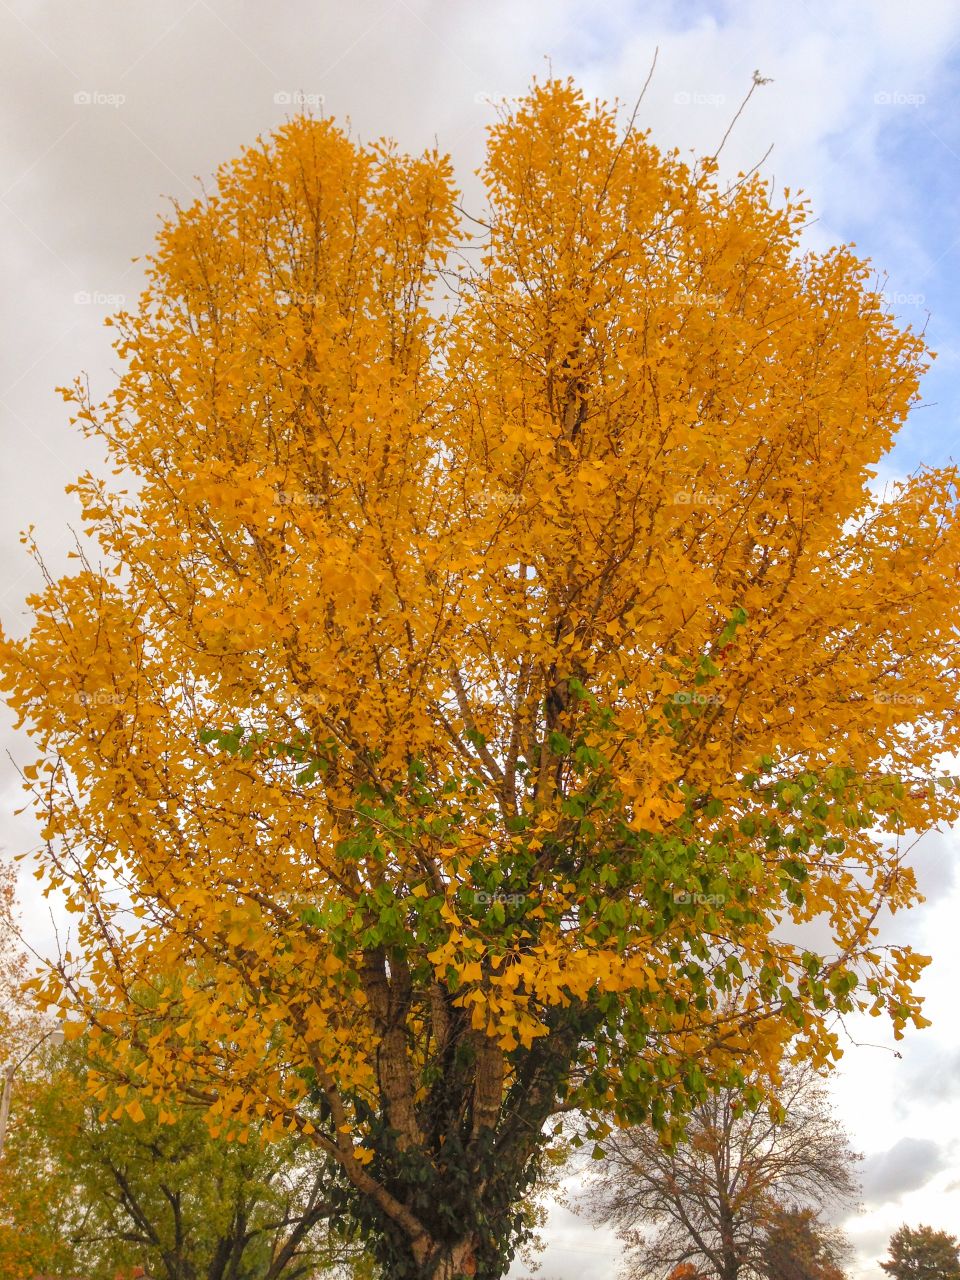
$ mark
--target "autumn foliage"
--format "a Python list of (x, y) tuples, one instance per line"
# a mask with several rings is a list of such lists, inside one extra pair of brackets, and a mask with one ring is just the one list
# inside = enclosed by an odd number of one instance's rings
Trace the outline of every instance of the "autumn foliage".
[(880, 1267), (896, 1280), (956, 1280), (960, 1275), (960, 1245), (953, 1235), (922, 1225), (914, 1229), (904, 1224), (892, 1236), (888, 1246), (890, 1255), (889, 1259), (880, 1262)]
[[(119, 1041), (129, 1100), (191, 1095), (227, 1135), (255, 1122), (301, 1133), (338, 1162), (348, 1207), (391, 1275), (499, 1275), (512, 1249), (517, 1195), (535, 1175), (547, 1121), (560, 1110), (671, 1129), (712, 1084), (776, 1066), (786, 1045), (822, 1064), (837, 1052), (833, 1013), (857, 1007), (922, 1024), (912, 985), (924, 958), (874, 942), (879, 907), (906, 908), (917, 894), (897, 838), (958, 814), (957, 795), (934, 781), (939, 756), (958, 743), (956, 472), (925, 470), (877, 500), (870, 482), (917, 395), (926, 347), (889, 317), (868, 267), (847, 248), (807, 254), (799, 242), (809, 208), (751, 176), (721, 187), (711, 158), (689, 166), (562, 82), (546, 83), (492, 129), (484, 172), (489, 206), (464, 225), (446, 158), (354, 142), (332, 122), (297, 118), (220, 170), (215, 190), (164, 223), (138, 310), (115, 317), (123, 376), (101, 404), (80, 384), (65, 393), (81, 426), (108, 447), (115, 477), (77, 481), (94, 555), (32, 598), (33, 631), (2, 649), (6, 695), (33, 732), (38, 758), (23, 769), (42, 820), (49, 878), (78, 912), (79, 955), (63, 962), (45, 990)], [(784, 939), (782, 920), (828, 922), (828, 956)]]

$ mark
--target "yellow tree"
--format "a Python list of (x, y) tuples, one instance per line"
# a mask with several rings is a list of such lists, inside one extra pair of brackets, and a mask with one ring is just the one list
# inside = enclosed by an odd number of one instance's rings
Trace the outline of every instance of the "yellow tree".
[[(98, 554), (35, 595), (30, 636), (3, 644), (5, 691), (35, 736), (39, 757), (23, 769), (42, 819), (50, 879), (78, 914), (79, 952), (46, 981), (47, 999), (81, 1011), (125, 1052), (130, 1102), (183, 1094), (207, 1106), (211, 1126), (239, 1136), (251, 1122), (302, 1133), (342, 1170), (343, 1202), (389, 1277), (499, 1276), (524, 1225), (517, 1201), (536, 1178), (556, 1115), (582, 1109), (595, 1127), (645, 1120), (670, 1133), (709, 1088), (776, 1065), (786, 1047), (821, 1064), (837, 1054), (836, 1012), (859, 1007), (922, 1024), (912, 984), (925, 959), (876, 945), (876, 914), (917, 897), (898, 837), (956, 815), (956, 795), (933, 781), (939, 754), (958, 742), (956, 472), (925, 470), (876, 502), (869, 484), (916, 396), (927, 354), (920, 336), (897, 329), (863, 264), (847, 247), (812, 255), (798, 245), (808, 208), (749, 176), (721, 190), (713, 158), (688, 166), (565, 82), (547, 82), (491, 130), (484, 173), (489, 205), (465, 244), (447, 159), (355, 144), (331, 122), (297, 118), (220, 170), (216, 189), (165, 222), (137, 311), (116, 317), (123, 374), (102, 404), (81, 383), (66, 392), (81, 426), (108, 447), (117, 480), (83, 476), (76, 486)], [(830, 927), (830, 954), (810, 953), (782, 925), (820, 918)]]

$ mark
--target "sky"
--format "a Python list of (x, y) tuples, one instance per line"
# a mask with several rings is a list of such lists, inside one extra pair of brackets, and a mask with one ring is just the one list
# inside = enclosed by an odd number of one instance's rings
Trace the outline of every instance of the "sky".
[[(960, 391), (960, 112), (960, 6), (953, 0), (672, 0), (245, 0), (0, 0), (0, 264), (5, 282), (0, 331), (0, 622), (14, 635), (25, 627), (24, 597), (38, 581), (18, 537), (31, 524), (52, 572), (65, 571), (79, 508), (63, 488), (100, 457), (72, 428), (56, 388), (85, 371), (98, 398), (110, 389), (114, 362), (104, 316), (136, 299), (159, 215), (193, 196), (220, 163), (303, 107), (348, 122), (359, 139), (392, 136), (409, 151), (437, 144), (454, 157), (469, 208), (479, 208), (475, 176), (496, 105), (523, 93), (534, 76), (573, 74), (588, 94), (633, 105), (657, 51), (656, 70), (638, 119), (658, 144), (698, 153), (715, 151), (757, 70), (771, 82), (756, 91), (722, 153), (726, 176), (751, 168), (773, 147), (762, 172), (810, 198), (816, 220), (807, 233), (811, 248), (853, 242), (884, 278), (889, 305), (905, 323), (923, 329), (938, 356), (917, 406), (880, 474), (884, 480), (956, 458)], [(843, 1063), (830, 1088), (855, 1148), (863, 1153), (863, 1211), (846, 1224), (859, 1252), (855, 1280), (880, 1280), (886, 1240), (902, 1221), (960, 1231), (960, 1035), (954, 975), (960, 973), (960, 885), (956, 831), (924, 836), (912, 855), (927, 901), (907, 916), (884, 922), (884, 940), (908, 942), (934, 958), (921, 984), (933, 1026), (895, 1045), (878, 1022), (852, 1022)], [(550, 1217), (542, 1280), (604, 1280), (617, 1274), (618, 1243), (560, 1207)], [(3, 711), (0, 736), (0, 847), (9, 857), (37, 847), (13, 763), (28, 752)], [(22, 893), (26, 933), (40, 952), (53, 945), (47, 906), (26, 874)]]

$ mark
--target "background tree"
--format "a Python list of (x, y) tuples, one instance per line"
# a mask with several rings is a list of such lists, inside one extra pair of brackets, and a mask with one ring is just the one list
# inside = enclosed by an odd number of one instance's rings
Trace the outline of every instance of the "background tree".
[(169, 1113), (159, 1122), (154, 1105), (105, 1087), (94, 1099), (86, 1088), (87, 1060), (81, 1044), (48, 1056), (46, 1072), (34, 1071), (21, 1096), (2, 1165), (3, 1225), (0, 1234), (0, 1274), (24, 1280), (39, 1275), (110, 1280), (118, 1273), (129, 1275), (137, 1269), (157, 1280), (304, 1280), (337, 1271), (356, 1280), (370, 1274), (360, 1250), (336, 1235), (330, 1225), (329, 1178), (313, 1161), (304, 1165), (298, 1143), (289, 1139), (264, 1146), (253, 1133), (243, 1145), (212, 1138), (198, 1109)]
[[(667, 1267), (688, 1265), (716, 1280), (767, 1277), (771, 1280), (799, 1280), (806, 1275), (834, 1280), (838, 1273), (829, 1269), (844, 1252), (843, 1237), (818, 1220), (818, 1210), (851, 1204), (856, 1192), (855, 1157), (831, 1110), (825, 1089), (807, 1067), (786, 1069), (773, 1116), (768, 1110), (744, 1111), (738, 1091), (727, 1090), (696, 1107), (686, 1139), (669, 1149), (649, 1124), (613, 1133), (604, 1143), (606, 1155), (582, 1204), (594, 1221), (613, 1225), (628, 1245), (627, 1274), (658, 1278)], [(793, 1271), (778, 1271), (786, 1258), (792, 1258)]]
[(895, 1280), (954, 1280), (960, 1276), (960, 1248), (955, 1237), (927, 1226), (913, 1228), (903, 1225), (894, 1234), (889, 1243), (889, 1259), (879, 1264)]
[(35, 1010), (26, 998), (23, 987), (29, 975), (28, 959), (20, 938), (17, 915), (17, 877), (14, 863), (0, 854), (0, 1073), (6, 1064), (17, 1060), (43, 1032), (43, 1025)]
[[(925, 344), (896, 326), (866, 268), (848, 249), (803, 253), (804, 202), (780, 198), (754, 175), (721, 190), (713, 157), (689, 167), (566, 83), (548, 82), (492, 129), (484, 174), (489, 202), (466, 254), (447, 159), (355, 144), (332, 122), (297, 118), (220, 170), (216, 189), (165, 223), (137, 313), (117, 316), (121, 383), (103, 404), (80, 385), (66, 393), (81, 425), (106, 445), (117, 480), (82, 477), (77, 487), (96, 554), (35, 595), (31, 634), (2, 644), (3, 687), (36, 738), (38, 757), (23, 767), (42, 821), (49, 877), (78, 912), (79, 946), (44, 989), (136, 1055), (129, 1082), (147, 1098), (192, 1097), (227, 1137), (253, 1125), (303, 1133), (344, 1171), (344, 1207), (391, 1278), (501, 1275), (526, 1224), (517, 1204), (537, 1181), (553, 1115), (580, 1108), (601, 1135), (611, 1119), (673, 1131), (712, 1085), (763, 1079), (790, 1043), (822, 1064), (838, 1052), (835, 1012), (860, 1008), (923, 1025), (912, 984), (925, 959), (875, 942), (877, 911), (909, 906), (917, 892), (897, 837), (958, 815), (958, 796), (930, 780), (938, 759), (960, 745), (956, 644), (960, 597), (955, 470), (921, 471), (879, 502), (869, 486), (917, 394)], [(786, 940), (783, 922), (820, 917), (831, 940), (822, 956)], [(170, 975), (162, 1034), (136, 993), (159, 972)]]
[(760, 1249), (759, 1273), (767, 1280), (844, 1280), (844, 1273), (840, 1264), (850, 1251), (840, 1232), (825, 1225), (812, 1209), (773, 1205), (766, 1223)]
[[(69, 1238), (76, 1208), (71, 1186), (33, 1121), (41, 1119), (32, 1113), (37, 1101), (37, 1079), (45, 1070), (45, 1062), (37, 1055), (33, 1055), (17, 1075), (9, 1126), (0, 1167), (0, 1277), (4, 1280), (34, 1280), (37, 1276), (60, 1277), (76, 1276), (76, 1253)], [(44, 1127), (57, 1126), (59, 1107), (42, 1114)]]
[[(29, 973), (28, 959), (20, 938), (17, 915), (15, 864), (11, 861), (0, 860), (0, 1091), (4, 1088), (8, 1068), (17, 1067), (10, 1072), (8, 1107), (13, 1125), (29, 1094), (31, 1075), (45, 1066), (44, 1036), (50, 1029), (26, 997), (23, 987)], [(54, 1274), (68, 1258), (60, 1232), (60, 1215), (51, 1211), (45, 1179), (22, 1179), (6, 1147), (9, 1137), (9, 1127), (5, 1142), (5, 1158), (0, 1159), (0, 1277), (4, 1280), (30, 1280), (42, 1269)]]

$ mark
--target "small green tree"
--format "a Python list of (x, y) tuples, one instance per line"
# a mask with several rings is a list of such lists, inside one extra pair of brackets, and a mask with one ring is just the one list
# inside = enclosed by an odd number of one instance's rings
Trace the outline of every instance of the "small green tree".
[[(106, 1088), (96, 1099), (86, 1090), (86, 1054), (81, 1042), (50, 1056), (51, 1069), (24, 1083), (4, 1159), (4, 1186), (18, 1193), (4, 1204), (7, 1232), (0, 1234), (0, 1276), (15, 1275), (26, 1260), (32, 1274), (79, 1275), (105, 1280), (141, 1268), (154, 1280), (305, 1280), (330, 1270), (364, 1271), (359, 1251), (335, 1234), (330, 1225), (330, 1179), (314, 1160), (304, 1167), (293, 1139), (261, 1144), (253, 1133), (242, 1145), (211, 1137), (201, 1110), (181, 1110), (160, 1115), (152, 1104), (133, 1100), (122, 1086)], [(30, 1237), (29, 1259), (21, 1259), (25, 1235)]]
[(888, 1247), (891, 1258), (880, 1263), (881, 1268), (897, 1280), (960, 1280), (960, 1246), (954, 1236), (927, 1226), (912, 1228), (903, 1224), (892, 1237)]

